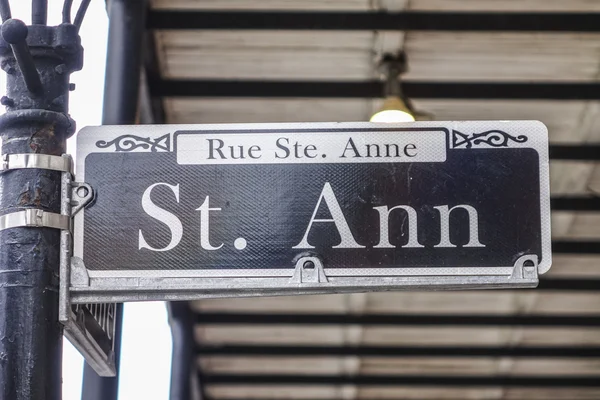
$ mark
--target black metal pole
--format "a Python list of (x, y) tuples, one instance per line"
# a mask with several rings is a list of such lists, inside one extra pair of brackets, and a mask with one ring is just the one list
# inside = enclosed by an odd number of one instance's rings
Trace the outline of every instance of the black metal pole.
[(194, 366), (195, 348), (193, 330), (195, 319), (189, 306), (189, 302), (172, 302), (168, 304), (169, 310), (169, 319), (172, 335), (173, 345), (171, 369), (170, 400), (192, 400), (191, 379), (196, 375)]
[[(108, 44), (102, 124), (107, 125), (135, 124), (139, 101), (139, 89), (142, 54), (142, 46), (145, 30), (145, 16), (147, 7), (146, 0), (110, 0), (108, 4), (109, 25)], [(117, 376), (112, 378), (101, 377), (86, 363), (84, 370), (82, 392), (82, 400), (116, 400), (118, 396), (119, 376), (118, 378), (123, 311), (123, 304), (118, 304), (117, 308), (115, 334), (115, 361), (117, 369)]]
[(112, 0), (108, 2), (109, 22), (109, 33), (103, 111), (103, 124), (110, 125), (135, 124), (139, 101), (139, 88), (141, 72), (143, 42), (145, 31), (145, 18), (147, 6), (146, 0)]
[(32, 24), (46, 25), (47, 21), (48, 0), (32, 0)]
[[(0, 234), (0, 400), (61, 400), (62, 339), (63, 331), (58, 319), (58, 297), (60, 233), (58, 229), (43, 227), (9, 227), (3, 224)], [(0, 117), (0, 130), (3, 154), (36, 153), (60, 156), (65, 152), (66, 140), (75, 131), (75, 123), (68, 115), (69, 76), (71, 72), (81, 69), (83, 61), (79, 35), (74, 25), (66, 24), (56, 27), (48, 27), (40, 24), (27, 27), (23, 22), (10, 18), (9, 1), (1, 1), (1, 11), (3, 19), (0, 42), (0, 65), (7, 74), (7, 93), (0, 101), (7, 109), (7, 113)], [(29, 209), (37, 209), (41, 212), (60, 213), (61, 193), (61, 173), (42, 169), (9, 169), (0, 173), (0, 212), (3, 216)], [(45, 11), (37, 6), (35, 22), (43, 22)], [(35, 2), (39, 7), (44, 2)]]

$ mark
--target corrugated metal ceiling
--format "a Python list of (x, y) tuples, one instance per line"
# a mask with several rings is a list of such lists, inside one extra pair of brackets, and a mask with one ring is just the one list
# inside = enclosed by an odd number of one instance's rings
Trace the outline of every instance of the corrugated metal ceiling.
[[(196, 338), (199, 347), (198, 364), (207, 397), (219, 399), (600, 399), (600, 287), (586, 291), (568, 290), (541, 290), (441, 293), (385, 293), (198, 301), (191, 305), (197, 317)], [(407, 81), (445, 82), (598, 82), (600, 74), (600, 33), (576, 32), (458, 32), (328, 30), (155, 30), (154, 37), (161, 81), (168, 86), (169, 80), (268, 81), (366, 81), (377, 79), (376, 63), (383, 52), (406, 50), (410, 71), (405, 77)], [(165, 97), (160, 100), (168, 123), (323, 121), (365, 121), (380, 104), (380, 99), (308, 97), (265, 98), (245, 95), (238, 97)], [(249, 0), (153, 0), (153, 8), (159, 17), (165, 10), (214, 11), (375, 11), (392, 12), (404, 10), (453, 11), (589, 12), (600, 11), (600, 1), (418, 0), (407, 1), (361, 0), (316, 1), (284, 0), (254, 1)], [(584, 144), (600, 142), (600, 106), (597, 100), (495, 99), (492, 92), (488, 99), (414, 99), (417, 109), (433, 113), (436, 119), (539, 119), (548, 126), (552, 143)], [(599, 195), (600, 170), (594, 161), (551, 161), (552, 195)], [(600, 241), (600, 212), (567, 210), (553, 212), (553, 239)], [(600, 282), (600, 258), (592, 254), (557, 254), (549, 278)], [(294, 324), (293, 315), (388, 316), (387, 323), (321, 321)], [(506, 317), (508, 322), (469, 324), (459, 318), (466, 315), (472, 317)], [(513, 316), (537, 321), (534, 316), (548, 316), (557, 323), (521, 325)], [(408, 326), (401, 321), (406, 315), (425, 318)], [(436, 346), (417, 355), (401, 349), (418, 349), (423, 346)], [(460, 356), (448, 356), (448, 348), (464, 350)], [(336, 349), (343, 354), (327, 354), (326, 349)], [(550, 346), (535, 354), (535, 346)], [(352, 349), (362, 349), (361, 355), (352, 354)], [(288, 320), (276, 319), (280, 314), (288, 315)]]

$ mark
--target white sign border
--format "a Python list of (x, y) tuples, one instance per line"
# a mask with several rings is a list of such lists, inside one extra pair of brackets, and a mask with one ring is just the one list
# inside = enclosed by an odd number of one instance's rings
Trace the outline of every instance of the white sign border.
[[(90, 154), (116, 151), (110, 146), (120, 142), (122, 146), (135, 146), (126, 150), (131, 152), (174, 151), (174, 132), (179, 131), (264, 131), (283, 130), (314, 131), (382, 129), (445, 129), (450, 140), (450, 132), (482, 132), (494, 137), (494, 132), (501, 132), (513, 137), (528, 137), (522, 141), (511, 141), (509, 146), (513, 148), (533, 148), (539, 156), (542, 259), (537, 272), (541, 274), (549, 270), (551, 263), (550, 193), (549, 174), (548, 133), (544, 124), (538, 121), (462, 121), (448, 122), (436, 121), (395, 124), (379, 124), (364, 122), (336, 123), (233, 124), (102, 126), (102, 137), (97, 137), (98, 127), (87, 127), (81, 130), (77, 138), (76, 181), (85, 182), (85, 158)], [(248, 290), (258, 290), (254, 277), (274, 293), (291, 286), (285, 283), (294, 274), (294, 269), (259, 269), (251, 269), (174, 271), (170, 270), (86, 270), (89, 277), (89, 287), (72, 287), (72, 294), (83, 293), (162, 291), (169, 288), (174, 291), (183, 286), (185, 290), (206, 290), (206, 286), (191, 284), (188, 279), (204, 277), (223, 290), (232, 287), (232, 279), (236, 280), (236, 288), (247, 286)], [(412, 279), (415, 283), (432, 276), (439, 276), (449, 279), (448, 286), (454, 279), (459, 286), (480, 287), (488, 286), (484, 278), (509, 278), (515, 266), (500, 266), (496, 268), (397, 268), (365, 269), (359, 273), (354, 269), (329, 269), (324, 265), (325, 276), (344, 281), (351, 277), (358, 280), (363, 276), (367, 280), (360, 286), (371, 287), (384, 286), (383, 283), (393, 286), (411, 287), (407, 279)], [(85, 209), (75, 215), (74, 256), (83, 259), (83, 229)], [(494, 142), (481, 140), (477, 146), (495, 148)], [(124, 136), (142, 139), (142, 143), (133, 139), (128, 143), (123, 141)], [(479, 277), (483, 278), (482, 282), (466, 281)], [(468, 146), (472, 138), (458, 144)], [(103, 140), (105, 147), (97, 146)], [(371, 281), (370, 277), (376, 278), (378, 282)], [(234, 278), (244, 278), (241, 282)], [(385, 286), (379, 290), (388, 290)]]

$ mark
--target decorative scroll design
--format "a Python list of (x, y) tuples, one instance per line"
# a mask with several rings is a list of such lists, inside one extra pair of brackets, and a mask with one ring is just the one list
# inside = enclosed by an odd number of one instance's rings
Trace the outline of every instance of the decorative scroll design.
[(170, 134), (166, 134), (158, 138), (154, 139), (147, 137), (146, 138), (134, 135), (123, 135), (116, 138), (114, 140), (108, 141), (101, 140), (96, 142), (96, 146), (99, 148), (108, 148), (114, 145), (116, 152), (129, 152), (139, 148), (147, 150), (150, 149), (151, 152), (156, 152), (160, 150), (170, 152)]
[(500, 130), (491, 130), (479, 133), (470, 134), (465, 134), (453, 129), (452, 134), (452, 148), (459, 148), (463, 146), (468, 149), (481, 144), (485, 144), (494, 147), (508, 147), (510, 141), (517, 143), (523, 143), (527, 141), (528, 137), (524, 135), (514, 136)]

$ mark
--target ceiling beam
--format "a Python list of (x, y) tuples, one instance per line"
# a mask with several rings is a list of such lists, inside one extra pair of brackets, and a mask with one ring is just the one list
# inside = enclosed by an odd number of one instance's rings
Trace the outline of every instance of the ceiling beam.
[(600, 145), (595, 144), (569, 145), (553, 145), (551, 144), (549, 148), (549, 157), (554, 160), (584, 161), (600, 161)]
[(463, 346), (370, 346), (366, 345), (352, 346), (328, 346), (284, 345), (258, 345), (236, 344), (214, 345), (204, 344), (196, 348), (196, 354), (203, 356), (226, 356), (233, 357), (248, 356), (283, 357), (336, 357), (340, 356), (379, 357), (432, 357), (436, 358), (449, 357), (453, 358), (458, 357), (508, 357), (547, 358), (600, 358), (600, 347), (573, 346), (569, 347), (532, 346), (522, 347)]
[(263, 30), (376, 30), (398, 31), (413, 30), (425, 31), (550, 32), (600, 32), (600, 14), (592, 12), (587, 13), (545, 12), (455, 12), (407, 11), (395, 13), (377, 12), (299, 12), (277, 11), (205, 11), (183, 10), (153, 10), (148, 17), (147, 28), (152, 29), (168, 29), (187, 30), (194, 29)]
[[(600, 211), (600, 197), (582, 196), (562, 196), (551, 198), (551, 209), (554, 211)], [(595, 154), (600, 158), (600, 145)], [(586, 146), (575, 146), (577, 149), (586, 148)]]
[(564, 291), (591, 291), (596, 292), (600, 291), (600, 279), (568, 279), (554, 278), (550, 279), (541, 277), (537, 290)]
[[(381, 98), (384, 92), (384, 84), (380, 81), (289, 81), (179, 79), (155, 79), (149, 81), (151, 93), (155, 96), (168, 97), (213, 97), (290, 98)], [(433, 82), (405, 81), (402, 85), (404, 94), (411, 99), (481, 99), (496, 100), (500, 99), (511, 100), (600, 100), (600, 82)]]
[(493, 315), (459, 314), (373, 314), (360, 315), (321, 313), (317, 314), (301, 313), (244, 313), (224, 311), (213, 311), (196, 314), (196, 324), (207, 325), (292, 325), (296, 326), (305, 325), (355, 325), (400, 326), (443, 326), (486, 327), (496, 326), (523, 327), (600, 327), (600, 314), (566, 315), (537, 315), (533, 314), (523, 315)]
[(304, 374), (300, 375), (284, 374), (204, 374), (203, 378), (206, 384), (247, 385), (344, 385), (387, 386), (422, 386), (473, 387), (500, 386), (523, 387), (584, 387), (595, 388), (600, 387), (600, 379), (596, 376), (507, 376), (495, 375), (489, 376), (457, 375), (359, 375), (352, 376), (342, 375), (328, 375), (324, 374), (314, 375)]
[(565, 240), (559, 241), (552, 241), (552, 252), (558, 254), (600, 254), (600, 242), (596, 241), (587, 241)]

